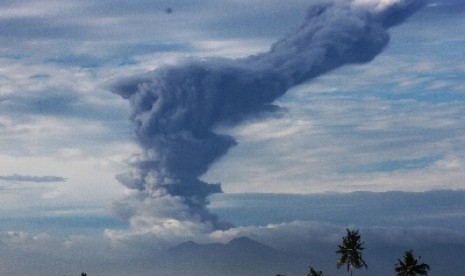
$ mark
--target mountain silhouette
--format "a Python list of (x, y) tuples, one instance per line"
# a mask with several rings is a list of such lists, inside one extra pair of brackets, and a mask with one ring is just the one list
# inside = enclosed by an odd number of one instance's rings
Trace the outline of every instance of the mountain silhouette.
[(279, 251), (269, 246), (246, 237), (238, 237), (225, 244), (218, 243), (200, 244), (191, 241), (183, 243), (170, 249), (163, 256), (166, 271), (175, 270), (177, 275), (232, 275), (255, 275), (275, 275), (278, 273), (288, 273), (290, 269), (294, 269), (293, 273), (301, 273), (306, 270), (304, 258), (295, 255)]

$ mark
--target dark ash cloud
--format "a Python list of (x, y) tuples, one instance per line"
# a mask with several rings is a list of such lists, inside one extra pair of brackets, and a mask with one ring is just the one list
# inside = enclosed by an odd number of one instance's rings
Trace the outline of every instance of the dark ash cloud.
[(132, 170), (127, 174), (118, 176), (119, 180), (134, 192), (130, 197), (116, 206), (116, 211), (139, 229), (158, 234), (164, 229), (188, 227), (201, 228), (206, 231), (228, 227), (207, 210), (208, 196), (222, 191), (220, 185), (206, 183), (198, 179), (208, 170), (210, 165), (224, 155), (236, 142), (233, 137), (214, 132), (217, 126), (228, 124), (236, 124), (248, 118), (276, 110), (273, 102), (290, 88), (344, 65), (371, 61), (382, 51), (389, 41), (388, 28), (401, 22), (424, 4), (422, 0), (405, 0), (386, 5), (380, 2), (365, 3), (345, 1), (323, 2), (315, 4), (309, 9), (304, 22), (297, 30), (275, 43), (267, 52), (241, 59), (211, 59), (200, 61), (190, 61), (174, 66), (163, 67), (146, 74), (123, 79), (113, 85), (112, 91), (130, 101), (132, 110), (131, 119), (134, 124), (137, 141), (144, 150), (144, 154), (132, 166)]
[(0, 176), (0, 180), (15, 182), (32, 182), (39, 183), (62, 182), (66, 182), (67, 178), (60, 177), (56, 176), (31, 176), (15, 174), (11, 174), (13, 175), (2, 175)]

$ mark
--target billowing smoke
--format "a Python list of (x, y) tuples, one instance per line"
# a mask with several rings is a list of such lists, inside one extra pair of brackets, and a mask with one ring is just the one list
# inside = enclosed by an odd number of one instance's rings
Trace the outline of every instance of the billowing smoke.
[(132, 226), (142, 233), (162, 236), (166, 234), (187, 236), (229, 227), (207, 210), (208, 195), (221, 192), (220, 184), (210, 184), (199, 180), (213, 162), (222, 156), (236, 143), (233, 137), (215, 133), (215, 127), (224, 124), (237, 124), (242, 120), (266, 111), (271, 113), (276, 107), (272, 106), (273, 101), (284, 94), (289, 88), (343, 65), (368, 62), (381, 52), (389, 41), (388, 28), (401, 22), (423, 5), (423, 0), (365, 0), (341, 1), (315, 3), (309, 10), (304, 22), (298, 29), (273, 45), (268, 52), (241, 59), (213, 59), (186, 63), (161, 68), (143, 75), (120, 80), (111, 90), (130, 101), (132, 110), (131, 119), (135, 126), (136, 139), (145, 152), (133, 165), (130, 172), (117, 178), (132, 191), (128, 198), (118, 203), (116, 209), (119, 215), (129, 220)]

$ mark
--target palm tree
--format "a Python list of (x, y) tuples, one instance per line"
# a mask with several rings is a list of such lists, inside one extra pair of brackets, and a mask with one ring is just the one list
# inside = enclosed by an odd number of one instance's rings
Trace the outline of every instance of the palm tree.
[(362, 252), (365, 248), (363, 246), (364, 242), (361, 242), (361, 236), (358, 230), (352, 229), (354, 230), (346, 229), (347, 233), (345, 237), (343, 237), (342, 245), (338, 245), (339, 249), (335, 252), (341, 255), (337, 263), (338, 270), (342, 265), (347, 264), (347, 269), (351, 276), (352, 276), (354, 269), (358, 269), (363, 267), (368, 268), (366, 263), (362, 257)]
[(310, 265), (309, 269), (310, 267), (310, 270), (308, 274), (306, 275), (309, 276), (324, 276), (323, 272), (321, 271), (317, 271), (312, 267)]
[(413, 254), (413, 250), (409, 250), (404, 253), (404, 257), (402, 262), (399, 258), (398, 260), (398, 264), (396, 264), (395, 270), (397, 276), (410, 276), (423, 275), (427, 276), (430, 269), (429, 265), (424, 263), (419, 263), (421, 257), (415, 258)]

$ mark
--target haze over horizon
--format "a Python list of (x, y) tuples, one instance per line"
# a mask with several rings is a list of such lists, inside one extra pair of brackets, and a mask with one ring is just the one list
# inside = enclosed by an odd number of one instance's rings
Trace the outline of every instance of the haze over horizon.
[(457, 0), (339, 1), (216, 1), (91, 1), (13, 0), (0, 3), (0, 64), (0, 163), (0, 197), (4, 206), (0, 211), (0, 275), (73, 275), (85, 270), (90, 275), (179, 275), (191, 271), (214, 276), (221, 270), (226, 275), (259, 275), (272, 273), (303, 274), (310, 264), (332, 275), (345, 275), (345, 270), (336, 271), (334, 251), (346, 228), (360, 228), (366, 243), (370, 268), (358, 275), (392, 275), (395, 261), (411, 248), (432, 265), (431, 275), (463, 275), (465, 251), (464, 174), (464, 40), (465, 3)]

